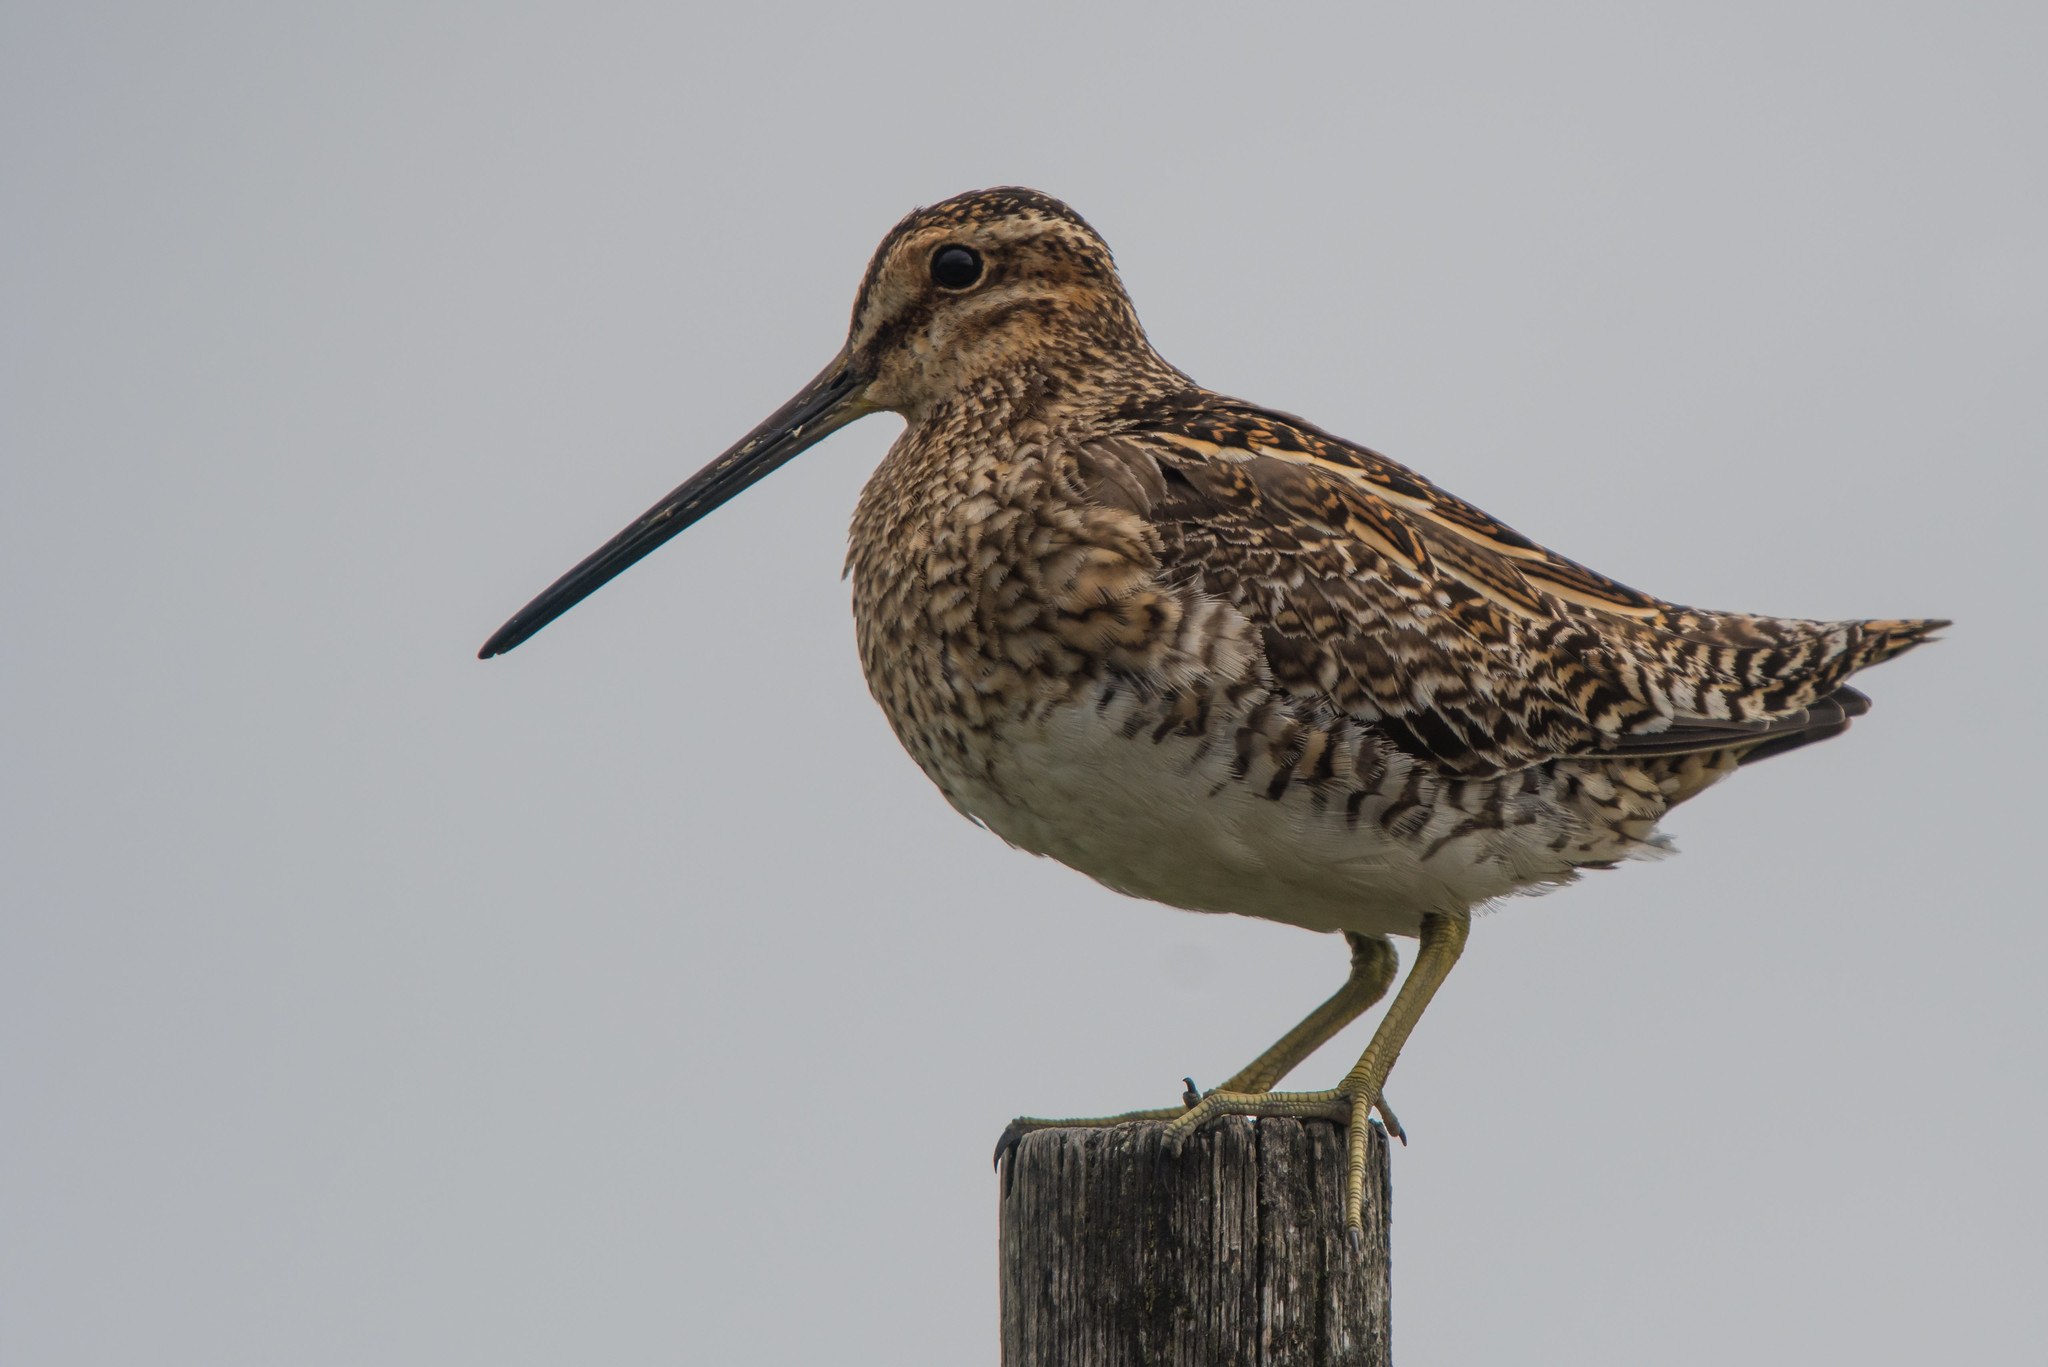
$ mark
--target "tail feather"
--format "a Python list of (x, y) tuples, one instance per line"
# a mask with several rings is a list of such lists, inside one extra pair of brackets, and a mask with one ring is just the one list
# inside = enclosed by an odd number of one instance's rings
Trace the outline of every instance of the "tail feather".
[[(1869, 697), (1854, 688), (1840, 686), (1784, 722), (1782, 730), (1741, 753), (1738, 763), (1745, 765), (1839, 735), (1848, 729), (1851, 719), (1870, 711)], [(1856, 672), (1896, 656), (1936, 637), (1935, 633), (1951, 624), (1947, 619), (1873, 619), (1854, 623), (1857, 633), (1854, 642), (1832, 673), (1836, 679), (1845, 679)]]
[(1797, 718), (1789, 719), (1783, 729), (1740, 753), (1737, 763), (1745, 765), (1836, 736), (1849, 729), (1851, 719), (1870, 711), (1870, 702), (1867, 696), (1853, 688), (1843, 687), (1803, 711)]
[(1851, 652), (1852, 672), (1892, 658), (1934, 638), (1937, 632), (1952, 624), (1947, 619), (1877, 619), (1859, 622), (1860, 639)]
[[(1741, 708), (1730, 718), (1682, 717), (1664, 729), (1619, 738), (1608, 753), (1640, 760), (1721, 753), (1744, 765), (1839, 735), (1871, 707), (1868, 697), (1844, 682), (1859, 670), (1896, 656), (1928, 640), (1949, 623), (1939, 619), (1803, 622), (1798, 620), (1723, 616), (1710, 623), (1722, 636), (1774, 642), (1738, 646), (1725, 675), (1747, 673), (1751, 681), (1738, 700)], [(1693, 622), (1707, 621), (1695, 613)]]

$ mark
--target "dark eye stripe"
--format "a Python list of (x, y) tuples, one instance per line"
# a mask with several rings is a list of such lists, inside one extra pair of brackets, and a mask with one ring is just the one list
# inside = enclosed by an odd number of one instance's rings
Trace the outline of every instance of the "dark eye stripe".
[(939, 248), (932, 256), (930, 270), (933, 281), (945, 289), (966, 289), (981, 279), (983, 264), (980, 254), (970, 247), (958, 244), (948, 244)]

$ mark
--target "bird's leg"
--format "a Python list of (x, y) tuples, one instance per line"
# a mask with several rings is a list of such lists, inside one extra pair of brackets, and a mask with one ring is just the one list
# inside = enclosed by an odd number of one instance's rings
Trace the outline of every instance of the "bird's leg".
[(1295, 1093), (1213, 1091), (1171, 1121), (1167, 1136), (1169, 1145), (1181, 1143), (1201, 1125), (1221, 1115), (1317, 1117), (1343, 1121), (1349, 1126), (1344, 1222), (1356, 1234), (1362, 1233), (1363, 1190), (1368, 1119), (1398, 1054), (1436, 991), (1457, 960), (1469, 935), (1469, 917), (1462, 915), (1429, 914), (1423, 918), (1417, 961), (1356, 1065), (1332, 1091)]
[(1391, 985), (1398, 969), (1398, 957), (1391, 943), (1384, 939), (1345, 932), (1351, 951), (1351, 971), (1344, 986), (1266, 1051), (1216, 1089), (1224, 1092), (1264, 1093), (1380, 999)]
[[(1325, 1002), (1266, 1051), (1224, 1083), (1218, 1093), (1263, 1094), (1383, 996), (1396, 974), (1399, 959), (1392, 945), (1384, 939), (1345, 932), (1351, 951), (1351, 968), (1346, 982)], [(1190, 1081), (1183, 1105), (1128, 1112), (1115, 1115), (1066, 1119), (1018, 1117), (1005, 1130), (995, 1151), (998, 1163), (1025, 1133), (1044, 1128), (1094, 1128), (1141, 1121), (1174, 1120), (1199, 1103), (1200, 1095)], [(1383, 1104), (1380, 1108), (1392, 1132), (1399, 1133), (1398, 1123)]]

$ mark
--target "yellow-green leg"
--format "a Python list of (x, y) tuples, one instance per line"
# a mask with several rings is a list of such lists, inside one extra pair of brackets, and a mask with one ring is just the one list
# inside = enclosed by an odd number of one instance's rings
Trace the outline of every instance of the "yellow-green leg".
[(1345, 933), (1351, 952), (1350, 973), (1343, 987), (1250, 1064), (1222, 1084), (1220, 1090), (1249, 1093), (1266, 1093), (1302, 1062), (1383, 997), (1398, 972), (1398, 955), (1387, 939)]
[(1350, 1126), (1344, 1218), (1354, 1237), (1362, 1237), (1362, 1214), (1368, 1119), (1387, 1077), (1410, 1033), (1461, 953), (1469, 933), (1468, 916), (1432, 914), (1424, 917), (1416, 962), (1357, 1064), (1332, 1091), (1296, 1093), (1215, 1090), (1171, 1121), (1167, 1137), (1169, 1145), (1181, 1143), (1201, 1125), (1221, 1115), (1317, 1117), (1341, 1121)]
[[(1250, 1064), (1226, 1081), (1214, 1094), (1263, 1094), (1386, 994), (1398, 969), (1398, 958), (1392, 945), (1385, 939), (1345, 933), (1351, 952), (1351, 970), (1346, 982), (1330, 998)], [(1010, 1123), (997, 1145), (997, 1162), (1024, 1134), (1037, 1129), (1106, 1127), (1130, 1122), (1177, 1119), (1201, 1101), (1191, 1081), (1181, 1106), (1135, 1111), (1106, 1116), (1063, 1119), (1021, 1117)], [(1399, 1135), (1398, 1123), (1384, 1105), (1380, 1106), (1391, 1131)]]

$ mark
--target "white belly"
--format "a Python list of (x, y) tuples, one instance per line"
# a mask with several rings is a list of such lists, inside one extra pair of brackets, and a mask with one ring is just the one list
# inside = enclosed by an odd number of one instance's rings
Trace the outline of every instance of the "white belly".
[(1102, 711), (1091, 705), (1058, 708), (1039, 722), (1005, 731), (989, 775), (933, 774), (961, 810), (1020, 848), (1055, 859), (1123, 893), (1192, 910), (1245, 914), (1322, 931), (1415, 935), (1425, 912), (1460, 912), (1507, 893), (1569, 881), (1575, 871), (1529, 827), (1454, 835), (1464, 814), (1425, 806), (1390, 831), (1378, 819), (1393, 797), (1371, 795), (1350, 812), (1342, 794), (1317, 796), (1300, 783), (1269, 799), (1262, 783), (1232, 776), (1229, 747), (1176, 735), (1155, 742), (1149, 726), (1126, 738), (1130, 704)]

